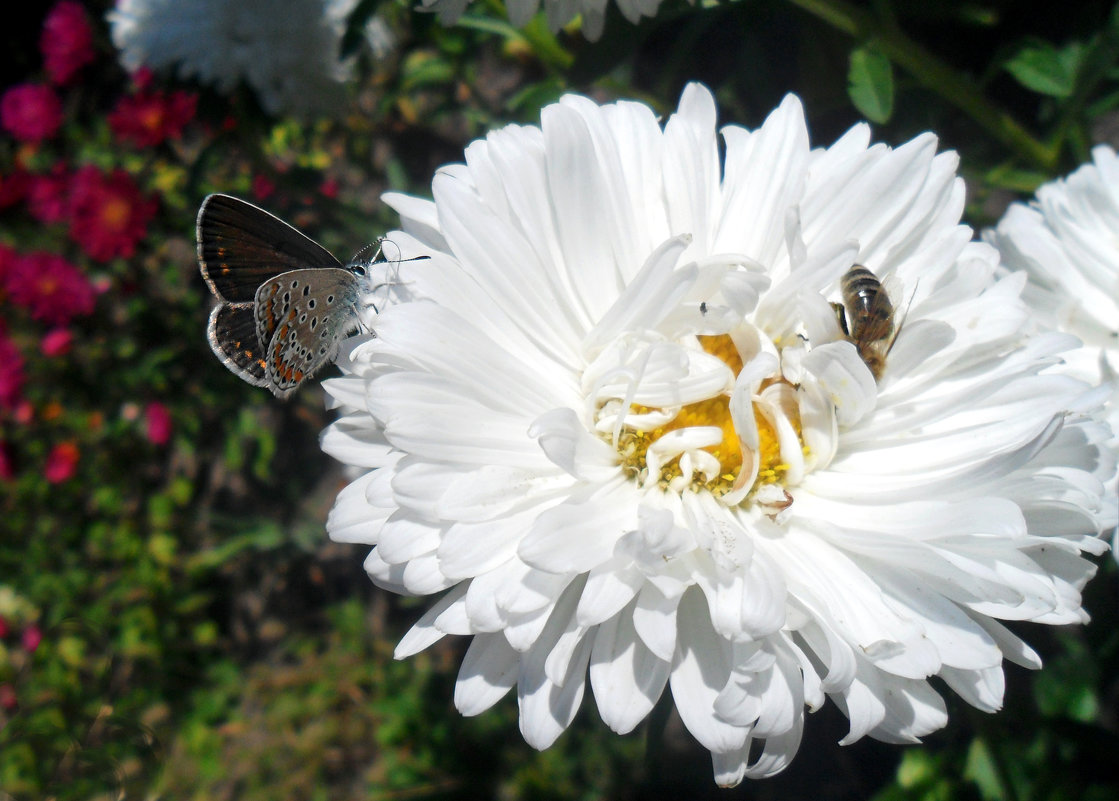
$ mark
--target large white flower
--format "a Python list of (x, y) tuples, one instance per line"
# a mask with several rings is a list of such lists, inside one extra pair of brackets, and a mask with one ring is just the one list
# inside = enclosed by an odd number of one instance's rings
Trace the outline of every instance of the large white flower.
[(175, 67), (183, 78), (193, 78), (227, 92), (243, 80), (251, 86), (268, 112), (307, 113), (337, 110), (345, 97), (342, 83), (352, 75), (352, 61), (340, 61), (340, 46), (348, 15), (357, 0), (134, 0), (118, 0), (116, 8), (108, 13), (112, 39), (127, 69)]
[[(573, 20), (577, 15), (581, 15), (581, 31), (588, 40), (595, 41), (599, 39), (603, 31), (608, 0), (542, 0), (549, 27), (555, 33)], [(421, 9), (438, 13), (440, 21), (447, 25), (455, 23), (463, 14), (470, 0), (421, 0)], [(645, 17), (655, 17), (662, 0), (616, 0), (619, 10), (630, 23), (637, 24)], [(539, 10), (541, 0), (508, 0), (506, 7), (512, 24), (516, 27), (524, 27)]]
[[(934, 675), (980, 710), (1001, 706), (1004, 658), (1035, 668), (1038, 656), (996, 619), (1062, 624), (1084, 622), (1079, 591), (1095, 569), (1080, 553), (1100, 553), (1114, 459), (1098, 446), (1110, 433), (1090, 416), (1086, 383), (1045, 372), (1075, 340), (1057, 332), (1027, 334), (1022, 274), (997, 279), (998, 254), (959, 223), (965, 196), (953, 153), (936, 154), (936, 138), (926, 134), (897, 149), (869, 144), (870, 128), (859, 124), (828, 149), (811, 149), (799, 100), (790, 95), (758, 130), (724, 127), (725, 159), (720, 160), (713, 97), (693, 84), (662, 129), (650, 108), (630, 101), (602, 107), (575, 95), (544, 109), (541, 128), (509, 126), (468, 147), (465, 164), (442, 168), (433, 182), (434, 203), (393, 193), (385, 198), (402, 216), (404, 230), (389, 235), (405, 256), (429, 254), (432, 260), (398, 265), (398, 301), (376, 317), (377, 336), (348, 339), (340, 361), (346, 375), (324, 383), (342, 417), (323, 434), (324, 450), (365, 472), (341, 493), (327, 525), (334, 539), (375, 545), (364, 566), (376, 584), (402, 594), (443, 594), (398, 645), (397, 657), (413, 654), (448, 634), (472, 635), (454, 697), (464, 715), (478, 714), (516, 687), (523, 735), (536, 748), (548, 747), (573, 719), (589, 680), (601, 717), (616, 732), (629, 732), (646, 716), (668, 684), (683, 724), (711, 751), (719, 784), (782, 771), (798, 749), (805, 714), (831, 697), (852, 721), (848, 737), (910, 742), (946, 724), (945, 706), (927, 680)], [(879, 382), (841, 329), (835, 308), (843, 277), (857, 263), (885, 278), (902, 323)]]
[(1041, 324), (1072, 333), (1081, 339), (1086, 347), (1068, 355), (1067, 371), (1094, 384), (1109, 383), (1112, 391), (1107, 414), (1113, 429), (1119, 432), (1119, 158), (1111, 147), (1102, 144), (1093, 150), (1093, 163), (1085, 164), (1066, 178), (1041, 186), (1033, 204), (1013, 203), (995, 229), (984, 233), (987, 239), (1000, 249), (1005, 266), (1026, 271), (1031, 279), (1023, 296)]

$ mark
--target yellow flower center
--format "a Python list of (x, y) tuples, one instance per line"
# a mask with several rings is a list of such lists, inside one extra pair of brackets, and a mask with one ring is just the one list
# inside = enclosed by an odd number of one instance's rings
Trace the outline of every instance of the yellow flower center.
[[(626, 427), (619, 438), (618, 446), (624, 468), (637, 479), (645, 480), (648, 472), (647, 453), (650, 446), (665, 435), (676, 430), (699, 427), (715, 427), (722, 432), (722, 442), (701, 448), (716, 458), (719, 465), (718, 475), (710, 478), (698, 471), (693, 473), (692, 483), (695, 488), (704, 488), (717, 495), (723, 495), (737, 487), (744, 462), (743, 446), (735, 429), (729, 407), (730, 396), (728, 392), (703, 401), (683, 406), (669, 423), (647, 430)], [(759, 444), (756, 452), (748, 455), (751, 467), (756, 459), (758, 470), (746, 502), (761, 485), (781, 482), (789, 468), (782, 458), (780, 442), (775, 426), (755, 402), (753, 412), (758, 431)], [(730, 335), (699, 336), (699, 342), (706, 352), (719, 358), (737, 375), (744, 365)], [(661, 466), (658, 482), (665, 486), (684, 474), (678, 457)], [(799, 416), (794, 412), (790, 421), (803, 450), (803, 438)], [(635, 404), (631, 411), (638, 415), (658, 411)], [(784, 380), (771, 378), (764, 381), (759, 392)]]

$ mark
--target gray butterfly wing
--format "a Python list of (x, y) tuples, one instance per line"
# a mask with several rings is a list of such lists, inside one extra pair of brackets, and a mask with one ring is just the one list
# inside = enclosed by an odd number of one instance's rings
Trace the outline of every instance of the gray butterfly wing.
[(285, 397), (336, 355), (339, 342), (344, 335), (359, 325), (359, 311), (360, 279), (351, 270), (340, 268), (320, 268), (289, 271), (267, 281), (258, 288), (254, 302), (254, 329), (259, 341), (269, 343), (264, 359), (268, 387), (279, 397)]

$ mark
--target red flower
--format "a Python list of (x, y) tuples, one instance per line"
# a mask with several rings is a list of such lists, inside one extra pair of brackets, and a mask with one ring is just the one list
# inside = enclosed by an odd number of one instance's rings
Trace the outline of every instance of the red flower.
[(57, 164), (49, 174), (32, 174), (29, 178), (29, 185), (27, 190), (29, 211), (36, 220), (46, 224), (58, 222), (65, 218), (67, 209), (67, 193), (69, 177), (63, 164)]
[(273, 194), (276, 188), (275, 183), (266, 176), (257, 174), (253, 178), (251, 188), (252, 193), (255, 199), (263, 201)]
[[(18, 252), (6, 245), (0, 243), (0, 301), (4, 299), (4, 294), (7, 290), (12, 272), (19, 257)], [(0, 326), (0, 335), (5, 330)]]
[(41, 84), (25, 83), (13, 87), (7, 90), (0, 99), (0, 124), (18, 140), (35, 143), (51, 137), (58, 131), (63, 119), (61, 101), (50, 87)]
[(172, 431), (172, 421), (170, 413), (166, 406), (158, 402), (150, 402), (145, 409), (145, 428), (148, 441), (154, 445), (160, 446), (164, 445), (169, 441)]
[(16, 408), (22, 399), (22, 391), (26, 378), (24, 371), (24, 361), (22, 355), (13, 342), (5, 336), (0, 333), (0, 407), (11, 410)]
[(76, 443), (72, 441), (65, 441), (54, 446), (48, 456), (44, 471), (44, 476), (48, 482), (55, 484), (64, 482), (72, 478), (75, 473), (80, 456), (80, 452)]
[(15, 690), (12, 684), (5, 682), (0, 685), (0, 707), (9, 711), (15, 708), (18, 704), (18, 699), (16, 695)]
[(79, 69), (94, 60), (93, 38), (92, 31), (87, 15), (80, 3), (69, 0), (64, 0), (54, 6), (45, 19), (40, 40), (40, 50), (43, 56), (46, 70), (52, 82), (58, 85), (66, 84), (72, 79)]
[(179, 90), (169, 93), (158, 91), (144, 91), (120, 98), (109, 117), (109, 123), (116, 137), (124, 141), (129, 141), (139, 147), (155, 146), (165, 140), (179, 137), (185, 125), (193, 119), (198, 95)]
[(11, 207), (22, 201), (28, 191), (31, 180), (31, 175), (24, 170), (18, 168), (11, 173), (4, 175), (0, 175), (0, 209)]
[(142, 195), (138, 186), (129, 174), (120, 168), (106, 174), (91, 165), (77, 171), (71, 180), (69, 212), (71, 236), (91, 258), (105, 262), (117, 256), (130, 257), (135, 251), (136, 243), (145, 236), (147, 225), (156, 212), (157, 202), (153, 197)]
[(81, 271), (60, 255), (47, 252), (34, 252), (17, 257), (8, 274), (7, 288), (12, 302), (27, 309), (35, 319), (54, 325), (67, 325), (73, 318), (93, 313), (96, 294), (93, 286)]
[(320, 193), (324, 196), (331, 199), (337, 198), (339, 191), (339, 183), (337, 179), (333, 177), (328, 177), (323, 180), (320, 186)]
[[(15, 470), (9, 447), (7, 442), (0, 440), (0, 480), (7, 481), (11, 481), (15, 476)], [(7, 636), (7, 624), (4, 618), (0, 616), (0, 637)]]
[(44, 356), (51, 358), (62, 356), (69, 352), (73, 343), (73, 334), (68, 328), (54, 328), (43, 336), (40, 342), (40, 349)]
[(7, 637), (9, 633), (10, 629), (9, 625), (6, 618), (0, 615), (0, 639)]

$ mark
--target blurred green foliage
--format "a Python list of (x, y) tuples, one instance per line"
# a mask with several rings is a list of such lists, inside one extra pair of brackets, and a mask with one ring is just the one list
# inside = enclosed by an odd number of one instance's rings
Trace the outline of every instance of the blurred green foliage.
[[(392, 645), (423, 607), (373, 591), (360, 569), (361, 549), (327, 543), (322, 521), (345, 477), (316, 445), (328, 417), (313, 386), (285, 405), (237, 380), (214, 359), (203, 336), (209, 299), (194, 262), (193, 219), (202, 196), (218, 190), (258, 201), (344, 257), (394, 225), (378, 198), (388, 188), (424, 195), (436, 167), (462, 159), (464, 144), (507, 122), (536, 123), (540, 108), (568, 91), (641, 99), (666, 113), (688, 80), (703, 80), (716, 92), (724, 121), (756, 126), (789, 90), (804, 97), (815, 143), (825, 144), (863, 116), (875, 122), (877, 139), (897, 144), (930, 127), (962, 155), (972, 224), (990, 223), (1009, 201), (1084, 161), (1093, 142), (1119, 140), (1119, 14), (1106, 1), (1065, 4), (995, 0), (833, 2), (818, 0), (664, 3), (657, 17), (633, 27), (611, 6), (603, 40), (586, 43), (575, 26), (554, 36), (540, 15), (521, 31), (510, 26), (498, 1), (474, 2), (459, 25), (448, 29), (400, 0), (363, 0), (355, 6), (345, 44), (361, 61), (350, 104), (336, 119), (307, 122), (267, 117), (245, 88), (227, 96), (159, 74), (155, 86), (198, 92), (197, 113), (180, 136), (150, 147), (121, 147), (108, 124), (108, 111), (130, 86), (108, 43), (103, 3), (88, 3), (99, 54), (78, 83), (62, 90), (65, 119), (59, 136), (38, 147), (0, 139), (0, 173), (48, 173), (54, 165), (123, 168), (160, 204), (133, 256), (98, 263), (85, 256), (61, 223), (45, 224), (18, 206), (0, 210), (0, 244), (65, 254), (100, 288), (95, 312), (71, 323), (74, 345), (63, 357), (45, 358), (38, 343), (49, 327), (4, 300), (4, 331), (25, 359), (24, 414), (4, 413), (1, 441), (13, 470), (0, 484), (0, 797), (20, 799), (520, 798), (547, 799), (718, 797), (1034, 800), (1115, 798), (1119, 645), (1114, 564), (1108, 558), (1087, 599), (1097, 621), (1081, 630), (1026, 632), (1050, 662), (1040, 675), (1008, 668), (1007, 710), (982, 716), (954, 701), (950, 726), (921, 747), (903, 749), (869, 742), (838, 749), (845, 721), (831, 708), (812, 716), (801, 755), (785, 775), (731, 792), (713, 789), (708, 758), (662, 705), (643, 730), (624, 738), (609, 733), (586, 703), (574, 726), (549, 752), (534, 753), (518, 737), (512, 698), (478, 719), (461, 719), (450, 702), (463, 643), (446, 642), (403, 664), (391, 660)], [(6, 86), (39, 76), (37, 45), (45, 5), (12, 23)], [(390, 53), (375, 59), (360, 50), (361, 28), (376, 13), (395, 37)], [(53, 484), (43, 472), (53, 444), (72, 442), (79, 455), (73, 476)], [(154, 401), (170, 411), (171, 439), (158, 444), (145, 432), (144, 408)]]

